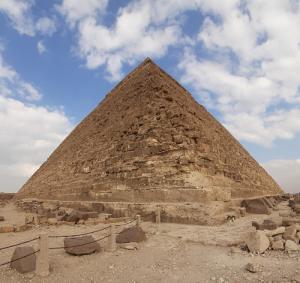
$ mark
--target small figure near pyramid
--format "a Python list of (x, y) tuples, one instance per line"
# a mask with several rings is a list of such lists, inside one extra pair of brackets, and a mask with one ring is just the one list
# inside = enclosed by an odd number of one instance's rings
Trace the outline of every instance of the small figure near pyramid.
[(62, 200), (143, 203), (178, 203), (182, 202), (203, 203), (210, 201), (280, 194), (282, 190), (267, 173), (249, 154), (233, 136), (201, 105), (196, 102), (190, 93), (148, 58), (122, 80), (105, 98), (73, 131), (51, 155), (48, 159), (27, 182), (17, 194), (18, 198), (33, 198)]

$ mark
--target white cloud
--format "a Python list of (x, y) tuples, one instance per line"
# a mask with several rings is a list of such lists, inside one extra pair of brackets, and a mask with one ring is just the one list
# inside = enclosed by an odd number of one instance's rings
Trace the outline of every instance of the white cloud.
[(95, 17), (100, 14), (102, 14), (105, 12), (108, 2), (108, 0), (63, 0), (61, 4), (56, 6), (58, 11), (63, 15), (65, 16), (68, 23), (71, 27), (75, 26), (77, 22), (87, 17)]
[(39, 18), (35, 25), (36, 29), (36, 31), (40, 32), (41, 34), (50, 36), (57, 31), (55, 30), (57, 29), (55, 20), (47, 17), (41, 17), (43, 18)]
[(18, 97), (28, 101), (37, 101), (41, 99), (42, 95), (36, 87), (29, 83), (23, 80), (15, 70), (4, 62), (3, 58), (1, 54), (1, 47), (0, 49), (0, 95), (3, 96)]
[(78, 34), (78, 53), (86, 62), (87, 68), (94, 69), (104, 65), (108, 73), (108, 79), (114, 81), (119, 80), (122, 75), (122, 68), (124, 64), (133, 64), (147, 56), (160, 57), (165, 55), (169, 47), (179, 43), (184, 40), (181, 36), (179, 25), (180, 21), (175, 19), (180, 11), (187, 8), (196, 7), (194, 1), (188, 1), (187, 5), (179, 1), (174, 1), (172, 6), (169, 1), (132, 1), (125, 6), (119, 9), (112, 25), (108, 26), (104, 25), (102, 19), (108, 1), (88, 1), (84, 9), (78, 10), (78, 1), (64, 0), (62, 4), (58, 8), (72, 28), (76, 27)]
[[(72, 124), (63, 112), (59, 110), (51, 110), (44, 106), (37, 106), (31, 103), (41, 98), (40, 94), (32, 84), (21, 79), (19, 74), (11, 67), (6, 64), (0, 54), (0, 152), (0, 176), (1, 184), (0, 191), (16, 191), (25, 181), (32, 174), (63, 139), (72, 128)], [(30, 104), (23, 101), (30, 100)]]
[(63, 139), (70, 130), (72, 126), (65, 114), (59, 111), (53, 111), (43, 107), (39, 107), (32, 105), (28, 105), (15, 99), (0, 96), (0, 118), (1, 122), (0, 131), (0, 166), (1, 186), (0, 191), (16, 191), (33, 173)]
[(33, 36), (35, 32), (34, 29), (34, 24), (31, 17), (30, 12), (33, 1), (29, 0), (1, 0), (0, 3), (0, 12), (4, 13), (7, 15), (11, 22), (14, 28), (21, 34), (25, 34), (31, 36)]
[(300, 83), (300, 31), (300, 14), (299, 1), (280, 0), (271, 2), (266, 0), (240, 1), (231, 1), (222, 1), (222, 5), (216, 5), (216, 1), (198, 1), (199, 7), (206, 16), (197, 38), (199, 46), (209, 54), (209, 59), (200, 59), (195, 50), (186, 49), (185, 54), (179, 65), (183, 72), (182, 81), (191, 85), (197, 90), (200, 98), (210, 107), (220, 112), (226, 126), (237, 138), (270, 147), (278, 139), (290, 139), (300, 133), (300, 93), (299, 89)]
[(37, 49), (40, 55), (41, 54), (42, 54), (47, 51), (47, 50), (43, 42), (44, 41), (39, 40), (41, 41), (38, 41), (37, 45)]
[(32, 13), (32, 7), (37, 3), (33, 0), (0, 0), (0, 12), (6, 15), (10, 21), (14, 29), (16, 29), (20, 34), (24, 34), (30, 36), (34, 36), (38, 33), (44, 35), (51, 36), (55, 32), (57, 27), (55, 20), (48, 17), (39, 18), (36, 22)]
[(267, 162), (261, 165), (274, 177), (274, 178), (278, 183), (286, 192), (295, 193), (299, 193), (300, 189), (299, 187), (300, 165), (299, 159), (295, 160), (272, 160)]

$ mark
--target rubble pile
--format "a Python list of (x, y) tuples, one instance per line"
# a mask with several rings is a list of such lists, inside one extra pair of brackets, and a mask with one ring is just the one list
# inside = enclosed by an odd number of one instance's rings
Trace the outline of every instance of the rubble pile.
[[(282, 204), (281, 209), (279, 213), (280, 217), (275, 219), (265, 219), (260, 223), (256, 221), (252, 221), (252, 226), (256, 228), (256, 230), (249, 233), (245, 240), (247, 247), (250, 252), (259, 254), (263, 253), (267, 250), (283, 251), (290, 255), (290, 256), (299, 254), (300, 248), (300, 198), (298, 197), (290, 196), (289, 201)], [(287, 198), (286, 194), (283, 199)]]

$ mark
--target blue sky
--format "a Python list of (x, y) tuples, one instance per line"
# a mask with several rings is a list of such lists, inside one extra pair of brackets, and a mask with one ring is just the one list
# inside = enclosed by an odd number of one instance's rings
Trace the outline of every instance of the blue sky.
[(62, 140), (103, 98), (116, 83), (146, 57), (150, 57), (187, 88), (198, 102), (206, 106), (209, 111), (224, 124), (227, 128), (287, 191), (298, 191), (297, 183), (300, 172), (300, 64), (300, 6), (299, 0), (259, 0), (247, 1), (229, 0), (221, 2), (217, 0), (152, 0), (113, 1), (105, 0), (58, 0), (54, 1), (24, 0), (0, 0), (0, 171), (1, 191), (16, 191), (39, 166)]

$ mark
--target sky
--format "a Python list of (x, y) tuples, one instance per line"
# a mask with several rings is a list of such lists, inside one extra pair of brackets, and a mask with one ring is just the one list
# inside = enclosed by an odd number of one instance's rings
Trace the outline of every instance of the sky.
[(83, 119), (126, 74), (146, 58), (150, 57), (177, 80), (227, 128), (287, 192), (299, 192), (298, 181), (300, 172), (300, 0), (134, 0), (130, 1), (94, 0), (0, 0), (0, 191), (13, 192), (17, 191), (79, 122)]

